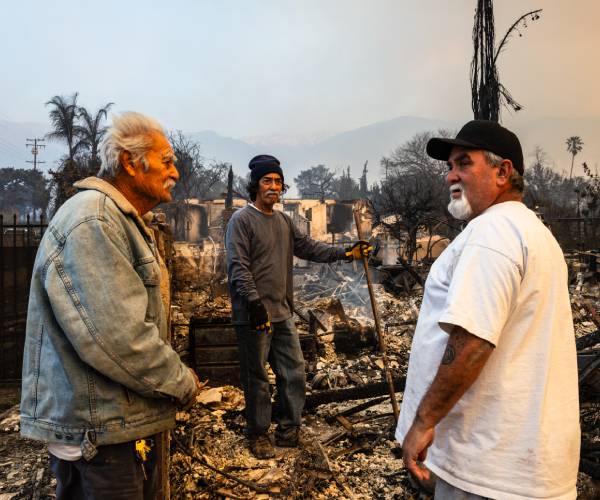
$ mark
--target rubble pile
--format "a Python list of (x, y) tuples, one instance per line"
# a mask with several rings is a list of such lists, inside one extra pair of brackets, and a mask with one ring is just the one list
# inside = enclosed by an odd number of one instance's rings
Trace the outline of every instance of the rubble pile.
[(212, 388), (223, 396), (218, 401), (213, 397), (209, 403), (197, 404), (191, 411), (178, 413), (178, 425), (173, 438), (170, 484), (174, 498), (314, 498), (419, 498), (418, 492), (409, 482), (398, 453), (389, 453), (395, 446), (392, 435), (394, 425), (389, 403), (378, 398), (379, 404), (348, 417), (339, 417), (338, 413), (363, 401), (347, 404), (323, 405), (316, 411), (306, 416), (301, 437), (301, 445), (298, 449), (276, 448), (276, 457), (270, 460), (257, 460), (249, 451), (243, 435), (243, 397), (239, 389), (232, 387)]
[[(311, 332), (309, 320), (297, 324), (299, 332), (313, 334), (318, 340), (318, 360), (307, 373), (308, 391), (343, 388), (381, 382), (383, 378), (383, 358), (378, 349), (378, 338), (375, 330), (372, 309), (363, 272), (354, 272), (351, 266), (340, 266), (336, 269), (331, 266), (318, 266), (313, 273), (304, 273), (303, 279), (296, 280), (296, 307), (299, 317), (307, 319), (312, 313), (319, 321), (315, 331)], [(373, 288), (382, 327), (385, 337), (389, 364), (394, 379), (406, 374), (410, 346), (421, 300), (421, 294), (406, 295), (400, 298), (387, 291), (383, 284), (374, 284)], [(315, 293), (316, 287), (322, 291)]]
[[(276, 448), (276, 457), (270, 460), (257, 460), (249, 452), (244, 434), (243, 393), (234, 386), (205, 387), (191, 411), (177, 413), (177, 425), (172, 434), (170, 472), (171, 499), (229, 498), (233, 499), (300, 498), (375, 498), (426, 499), (432, 497), (411, 481), (403, 467), (400, 448), (393, 438), (394, 419), (383, 372), (383, 360), (378, 348), (370, 301), (362, 271), (348, 264), (297, 268), (295, 298), (297, 326), (300, 333), (314, 340), (314, 357), (307, 359), (307, 399), (299, 449)], [(568, 258), (572, 307), (576, 334), (581, 392), (582, 459), (578, 484), (579, 499), (600, 498), (600, 476), (600, 277), (588, 262), (573, 256)], [(20, 439), (15, 421), (19, 407), (13, 407), (0, 416), (0, 498), (52, 498), (52, 477), (47, 466), (47, 453), (45, 445)], [(422, 288), (414, 284), (400, 292), (383, 283), (373, 285), (386, 342), (389, 363), (400, 403), (410, 349), (422, 296)], [(190, 317), (197, 316), (229, 317), (230, 308), (221, 278), (206, 278), (200, 266), (188, 255), (186, 272), (175, 278), (172, 321), (175, 346), (185, 355)]]
[(49, 469), (49, 462), (47, 448), (44, 443), (22, 439), (19, 435), (19, 404), (0, 412), (0, 499), (5, 500), (45, 499), (54, 497), (56, 482)]
[(596, 478), (600, 478), (600, 275), (596, 263), (596, 256), (590, 252), (586, 252), (580, 255), (567, 258), (570, 280), (570, 293), (575, 330), (579, 373), (580, 397), (580, 407), (582, 439), (580, 470), (585, 472)]
[[(243, 399), (240, 389), (228, 386), (212, 389), (222, 392), (221, 401), (197, 405), (188, 413), (180, 414), (172, 450), (171, 483), (175, 498), (267, 498), (271, 496), (290, 498), (419, 498), (420, 492), (410, 483), (401, 461), (401, 454), (389, 451), (398, 448), (393, 438), (394, 420), (389, 399), (382, 377), (383, 359), (378, 350), (368, 293), (363, 275), (348, 266), (322, 266), (301, 269), (297, 277), (295, 294), (298, 331), (302, 335), (314, 335), (318, 352), (314, 361), (307, 360), (307, 402), (301, 444), (298, 449), (277, 448), (276, 458), (266, 461), (251, 456), (244, 436)], [(417, 319), (420, 296), (411, 296), (400, 299), (385, 291), (382, 285), (374, 285), (382, 322), (387, 332), (390, 366), (396, 378), (405, 374), (412, 333)], [(360, 389), (375, 387), (374, 397), (365, 398)], [(346, 389), (341, 401), (337, 389)], [(343, 415), (350, 408), (360, 409)]]
[[(243, 433), (243, 399), (238, 388), (222, 387), (223, 398), (220, 402), (197, 406), (179, 424), (176, 434), (195, 443), (195, 448), (174, 445), (171, 484), (178, 486), (176, 498), (400, 498), (404, 499), (429, 498), (427, 493), (412, 482), (402, 465), (401, 451), (393, 437), (394, 421), (384, 382), (382, 357), (374, 337), (373, 317), (364, 278), (347, 267), (322, 266), (302, 270), (296, 281), (295, 301), (299, 333), (314, 336), (317, 344), (317, 357), (307, 364), (307, 400), (300, 448), (296, 449), (277, 448), (276, 458), (267, 461), (257, 460), (249, 452)], [(414, 293), (397, 296), (378, 283), (374, 288), (382, 325), (386, 336), (389, 363), (395, 382), (405, 376), (412, 338), (418, 315), (422, 290), (419, 286)], [(582, 398), (582, 466), (578, 484), (579, 498), (598, 498), (600, 486), (592, 477), (600, 478), (600, 397)], [(600, 299), (598, 282), (589, 276), (572, 281), (571, 292), (578, 347), (591, 335), (597, 340), (577, 352), (594, 352), (600, 349), (599, 323)], [(226, 477), (202, 464), (201, 460), (236, 478)], [(374, 388), (366, 397), (364, 388)], [(596, 378), (600, 369), (591, 372)]]

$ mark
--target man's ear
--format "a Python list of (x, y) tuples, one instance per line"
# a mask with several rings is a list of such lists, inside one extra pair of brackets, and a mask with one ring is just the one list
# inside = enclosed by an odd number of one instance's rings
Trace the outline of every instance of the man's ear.
[(130, 152), (126, 150), (124, 150), (119, 153), (119, 162), (122, 168), (122, 171), (127, 173), (130, 177), (135, 177), (136, 173), (136, 169)]
[(498, 167), (497, 172), (497, 185), (502, 186), (510, 182), (509, 180), (514, 168), (511, 160), (507, 159), (503, 159), (503, 160)]

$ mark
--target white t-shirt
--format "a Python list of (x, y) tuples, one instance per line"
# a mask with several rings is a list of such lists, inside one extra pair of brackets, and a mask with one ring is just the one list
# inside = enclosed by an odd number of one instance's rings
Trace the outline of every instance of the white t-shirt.
[(573, 327), (567, 282), (567, 269), (561, 249), (550, 232), (529, 209), (519, 202), (505, 202), (492, 206), (470, 222), (434, 263), (427, 279), (423, 301), (412, 345), (406, 384), (396, 437), (401, 443), (412, 423), (418, 405), (436, 375), (451, 330), (455, 324), (490, 342), (496, 346), (478, 378), (445, 418), (437, 425), (435, 439), (427, 454), (426, 465), (436, 474), (450, 484), (469, 492), (486, 497), (506, 499), (540, 498), (558, 500), (575, 498), (580, 441), (577, 366)]
[(82, 457), (82, 453), (80, 445), (76, 445), (57, 443), (48, 443), (48, 452), (60, 459), (68, 461), (76, 461)]

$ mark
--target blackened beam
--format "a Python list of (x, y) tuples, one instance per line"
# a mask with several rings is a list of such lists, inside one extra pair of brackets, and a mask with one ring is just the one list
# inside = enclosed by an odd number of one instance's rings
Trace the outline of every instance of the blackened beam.
[(583, 369), (579, 372), (579, 384), (581, 385), (588, 377), (592, 372), (600, 367), (600, 355), (596, 355), (598, 356)]
[[(303, 313), (298, 309), (294, 306), (294, 311), (298, 316), (302, 320), (307, 323), (310, 323), (310, 319)], [(318, 327), (324, 331), (328, 330), (313, 313), (315, 319)], [(309, 311), (310, 314), (313, 311)]]
[(331, 417), (326, 419), (329, 423), (334, 422), (337, 416), (347, 417), (353, 415), (378, 404), (386, 400), (387, 398), (386, 396), (382, 396), (360, 404), (338, 413)]
[(581, 457), (579, 465), (579, 470), (584, 473), (588, 475), (594, 479), (600, 479), (600, 464), (597, 463), (591, 460), (586, 459)]
[(592, 332), (576, 339), (576, 348), (578, 351), (586, 348), (591, 347), (600, 342), (600, 330), (596, 330), (595, 332)]
[[(389, 394), (389, 386), (387, 381), (377, 383), (367, 384), (350, 388), (322, 391), (308, 395), (306, 399), (305, 408), (312, 409), (324, 404), (336, 402), (341, 402), (360, 399), (366, 399)], [(394, 378), (393, 383), (395, 391), (403, 391), (405, 387), (406, 377)]]

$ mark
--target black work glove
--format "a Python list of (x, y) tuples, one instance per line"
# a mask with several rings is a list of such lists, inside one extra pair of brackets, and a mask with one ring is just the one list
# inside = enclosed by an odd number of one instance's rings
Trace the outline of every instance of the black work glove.
[(248, 302), (248, 314), (251, 328), (255, 329), (257, 331), (265, 331), (267, 334), (272, 333), (271, 325), (269, 315), (264, 305), (260, 299), (256, 299)]
[(373, 251), (372, 245), (368, 242), (364, 240), (359, 240), (351, 247), (346, 248), (345, 253), (346, 259), (349, 263), (354, 260), (360, 260), (364, 257), (368, 257), (369, 253)]

